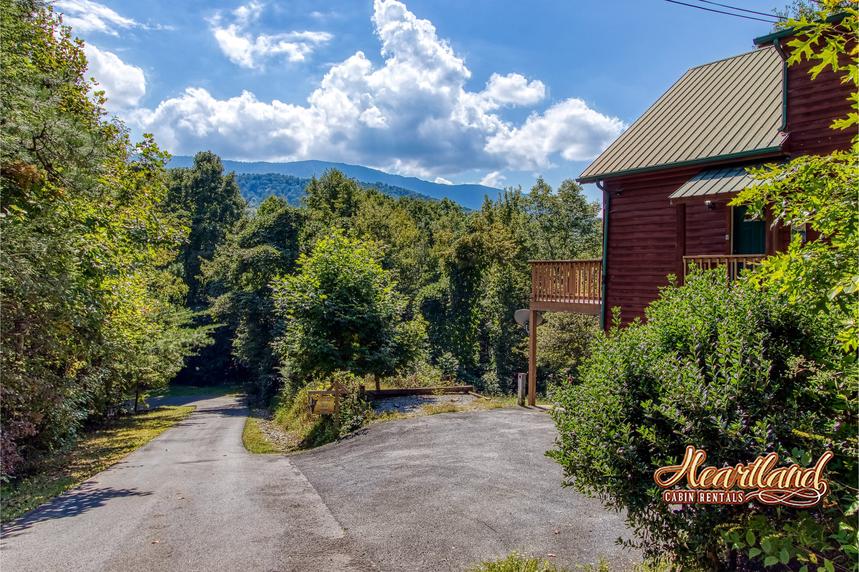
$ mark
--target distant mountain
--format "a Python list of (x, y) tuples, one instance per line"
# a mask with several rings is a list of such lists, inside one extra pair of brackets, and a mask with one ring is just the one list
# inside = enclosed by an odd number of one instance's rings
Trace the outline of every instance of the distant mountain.
[[(313, 160), (281, 163), (269, 162), (247, 162), (228, 160), (223, 160), (225, 170), (243, 174), (265, 174), (272, 173), (291, 176), (304, 179), (321, 176), (325, 170), (334, 168), (339, 170), (349, 177), (353, 178), (367, 186), (374, 186), (378, 183), (439, 199), (448, 198), (468, 208), (479, 208), (485, 195), (495, 198), (500, 189), (477, 184), (448, 185), (426, 181), (418, 178), (395, 175), (371, 168), (348, 164)], [(169, 167), (189, 167), (193, 165), (193, 158), (188, 156), (174, 156), (170, 163)]]
[[(274, 173), (236, 173), (236, 180), (243, 196), (251, 206), (257, 206), (268, 197), (273, 195), (281, 197), (294, 206), (298, 206), (311, 179)], [(371, 184), (358, 181), (361, 186), (374, 188), (383, 193), (393, 197), (408, 196), (430, 200), (435, 200), (431, 197), (402, 188), (376, 182)]]

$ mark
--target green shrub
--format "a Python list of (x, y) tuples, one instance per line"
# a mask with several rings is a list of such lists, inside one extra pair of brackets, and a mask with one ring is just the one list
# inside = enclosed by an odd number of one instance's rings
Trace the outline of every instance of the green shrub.
[[(719, 568), (732, 554), (722, 535), (737, 527), (746, 528), (756, 516), (762, 517), (771, 536), (796, 523), (797, 511), (753, 505), (744, 506), (690, 505), (675, 513), (663, 502), (651, 476), (658, 467), (677, 463), (689, 443), (705, 449), (709, 453), (708, 464), (719, 465), (748, 461), (765, 452), (776, 451), (785, 463), (804, 463), (831, 447), (837, 456), (828, 467), (835, 505), (803, 511), (801, 517), (817, 524), (821, 539), (850, 527), (846, 544), (856, 541), (845, 499), (857, 486), (855, 421), (843, 423), (848, 396), (856, 394), (855, 368), (845, 372), (833, 341), (832, 325), (785, 303), (782, 299), (743, 282), (727, 287), (722, 271), (692, 275), (684, 286), (666, 288), (647, 311), (647, 323), (635, 323), (596, 342), (593, 354), (580, 368), (580, 383), (562, 387), (554, 395), (563, 409), (554, 412), (560, 438), (550, 455), (564, 467), (567, 485), (602, 499), (607, 506), (623, 511), (646, 556), (657, 557), (668, 555), (685, 568)], [(810, 548), (793, 543), (786, 560), (807, 558)], [(815, 549), (833, 557), (842, 548), (832, 539)]]
[(449, 381), (455, 380), (457, 378), (460, 367), (459, 361), (454, 355), (449, 352), (444, 352), (436, 359), (436, 366), (441, 373), (442, 379)]
[[(364, 381), (351, 373), (339, 371), (330, 376), (313, 381), (293, 394), (288, 388), (284, 389), (275, 408), (274, 421), (295, 438), (299, 448), (303, 449), (316, 447), (336, 440), (362, 427), (372, 416), (372, 407), (361, 397), (360, 388)], [(338, 415), (312, 415), (308, 408), (308, 392), (312, 390), (321, 390), (330, 389), (335, 381), (348, 391), (341, 397)]]
[[(445, 378), (441, 370), (424, 361), (420, 361), (410, 369), (382, 379), (384, 385), (400, 388), (413, 387), (435, 387), (439, 386), (450, 385), (455, 379)], [(367, 384), (368, 387), (373, 384)]]
[(545, 321), (537, 330), (539, 350), (537, 356), (538, 378), (544, 378), (551, 384), (565, 383), (576, 377), (578, 367), (589, 356), (594, 339), (600, 335), (599, 323), (596, 317), (573, 313), (559, 313), (551, 312), (545, 314)]
[[(495, 561), (487, 561), (470, 569), (470, 572), (569, 572), (568, 569), (559, 568), (547, 560), (536, 558), (527, 557), (515, 552), (513, 552), (503, 559)], [(607, 572), (608, 568), (601, 565), (597, 570), (600, 572)]]
[(273, 283), (276, 312), (283, 321), (283, 331), (273, 344), (290, 391), (296, 391), (309, 380), (341, 370), (357, 374), (388, 375), (413, 362), (420, 356), (425, 338), (424, 325), (420, 319), (405, 320), (405, 300), (396, 290), (391, 274), (379, 264), (372, 244), (346, 237), (338, 230), (318, 241), (309, 255), (300, 255), (297, 274), (280, 278)]
[(501, 384), (496, 370), (490, 369), (482, 375), (476, 388), (479, 391), (484, 394), (491, 395), (498, 395), (502, 394)]

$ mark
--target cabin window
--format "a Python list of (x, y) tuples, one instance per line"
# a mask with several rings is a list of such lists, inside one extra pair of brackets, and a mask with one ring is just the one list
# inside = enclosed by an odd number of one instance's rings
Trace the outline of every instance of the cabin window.
[(732, 226), (732, 254), (750, 255), (755, 254), (765, 254), (766, 248), (766, 224), (764, 220), (754, 219), (749, 215), (745, 206), (733, 207)]

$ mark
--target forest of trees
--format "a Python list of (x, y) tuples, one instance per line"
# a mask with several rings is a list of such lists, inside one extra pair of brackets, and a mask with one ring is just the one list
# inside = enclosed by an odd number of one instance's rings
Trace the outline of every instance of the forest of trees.
[[(391, 195), (364, 187), (334, 170), (308, 183), (299, 207), (273, 196), (251, 209), (242, 197), (235, 175), (224, 173), (220, 158), (209, 152), (198, 153), (192, 168), (167, 170), (168, 156), (149, 135), (133, 143), (125, 126), (106, 112), (104, 96), (88, 79), (83, 47), (45, 2), (2, 0), (3, 127), (0, 142), (3, 247), (0, 262), (2, 294), (2, 474), (21, 474), (41, 455), (69, 446), (86, 427), (131, 406), (141, 391), (171, 383), (215, 384), (228, 381), (244, 383), (252, 399), (264, 400), (327, 372), (346, 370), (357, 374), (455, 377), (490, 392), (510, 391), (515, 371), (525, 371), (525, 333), (513, 322), (513, 310), (528, 305), (529, 259), (596, 256), (601, 246), (599, 210), (573, 181), (565, 181), (555, 192), (541, 179), (527, 192), (511, 188), (473, 212), (450, 201)], [(591, 320), (553, 320), (541, 335), (563, 339), (573, 331), (594, 329)], [(544, 371), (565, 376), (575, 364), (561, 352), (549, 352)]]
[[(191, 223), (190, 239), (180, 253), (191, 309), (205, 312), (200, 323), (220, 324), (214, 334), (215, 344), (191, 359), (180, 380), (203, 385), (226, 378), (245, 381), (250, 395), (268, 399), (284, 382), (302, 384), (323, 372), (343, 369), (359, 374), (387, 375), (433, 366), (489, 392), (511, 391), (515, 372), (525, 371), (525, 333), (513, 320), (514, 310), (528, 305), (530, 274), (528, 260), (536, 258), (569, 258), (598, 255), (601, 235), (598, 204), (588, 202), (577, 184), (567, 180), (555, 192), (541, 179), (527, 192), (510, 188), (494, 200), (486, 199), (480, 211), (469, 211), (452, 202), (390, 196), (365, 187), (333, 170), (310, 182), (298, 208), (277, 197), (268, 197), (257, 209), (238, 209), (239, 193), (232, 174), (223, 174), (218, 158), (206, 151), (197, 155), (193, 169), (172, 171), (173, 188), (184, 185), (184, 191), (169, 194), (183, 199), (167, 208), (185, 212)], [(556, 331), (593, 328), (592, 320), (555, 319)], [(568, 358), (558, 356), (558, 365), (547, 363), (546, 371), (560, 372)], [(368, 268), (368, 283), (351, 282), (352, 276)], [(334, 344), (330, 367), (326, 367), (325, 344)], [(318, 285), (328, 274), (336, 278), (328, 287)], [(377, 351), (375, 357), (354, 357)], [(355, 308), (366, 297), (367, 307)]]
[[(311, 179), (276, 173), (236, 173), (236, 180), (243, 196), (250, 207), (256, 207), (269, 196), (276, 196), (284, 199), (293, 206), (299, 206)], [(394, 197), (409, 196), (420, 198), (431, 198), (404, 188), (379, 182), (371, 184), (359, 182), (360, 187), (373, 188), (383, 193)]]

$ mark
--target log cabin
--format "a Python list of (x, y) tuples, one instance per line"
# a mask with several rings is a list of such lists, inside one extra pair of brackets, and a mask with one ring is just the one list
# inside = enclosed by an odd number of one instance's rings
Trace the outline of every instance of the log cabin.
[[(577, 312), (599, 316), (603, 328), (608, 327), (612, 309), (619, 309), (622, 324), (644, 316), (644, 310), (673, 275), (680, 281), (692, 265), (708, 268), (724, 266), (730, 279), (772, 253), (785, 249), (793, 233), (805, 230), (784, 228), (746, 216), (745, 208), (728, 205), (737, 192), (754, 182), (745, 169), (805, 154), (825, 154), (838, 149), (849, 149), (853, 132), (831, 130), (832, 120), (847, 115), (851, 90), (833, 71), (824, 71), (813, 80), (809, 77), (810, 62), (787, 66), (791, 29), (756, 38), (754, 51), (691, 68), (580, 174), (579, 183), (596, 183), (603, 195), (603, 257), (595, 260), (533, 261), (529, 323), (537, 323), (539, 311)], [(531, 406), (536, 402), (536, 327), (530, 329), (528, 392)]]

